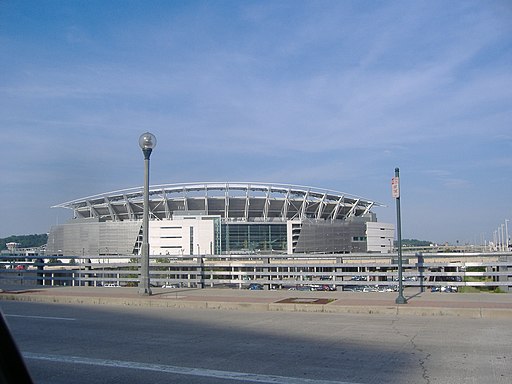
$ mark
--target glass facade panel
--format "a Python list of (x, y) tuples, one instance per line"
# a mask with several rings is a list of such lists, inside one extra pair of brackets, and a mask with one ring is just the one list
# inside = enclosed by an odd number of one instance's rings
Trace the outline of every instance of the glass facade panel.
[(221, 224), (221, 254), (240, 252), (246, 253), (275, 252), (286, 252), (287, 248), (287, 228), (286, 224), (271, 224), (267, 223), (263, 224), (251, 224), (247, 223), (239, 224)]
[(189, 227), (189, 239), (190, 255), (193, 255), (194, 253), (194, 229), (191, 225), (191, 227)]

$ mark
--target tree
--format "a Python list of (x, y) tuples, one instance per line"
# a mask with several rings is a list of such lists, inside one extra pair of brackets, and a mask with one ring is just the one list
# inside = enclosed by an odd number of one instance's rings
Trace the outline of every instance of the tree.
[(39, 247), (47, 243), (48, 235), (46, 234), (33, 234), (31, 235), (12, 235), (6, 238), (0, 239), (0, 250), (7, 249), (6, 244), (11, 242), (20, 243), (19, 248), (24, 248)]

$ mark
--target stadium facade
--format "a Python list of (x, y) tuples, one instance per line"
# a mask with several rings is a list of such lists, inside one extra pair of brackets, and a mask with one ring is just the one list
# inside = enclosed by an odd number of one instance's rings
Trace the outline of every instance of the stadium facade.
[[(188, 183), (150, 186), (150, 206), (149, 241), (151, 255), (217, 255), (242, 254), (347, 253), (370, 252), (388, 253), (392, 250), (394, 235), (394, 224), (379, 223), (371, 208), (382, 205), (376, 202), (339, 192), (292, 185), (251, 183)], [(143, 188), (133, 188), (88, 197), (60, 204), (53, 207), (71, 209), (74, 216), (68, 223), (52, 227), (49, 234), (47, 249), (47, 255), (74, 255), (78, 256), (139, 254), (142, 242)]]

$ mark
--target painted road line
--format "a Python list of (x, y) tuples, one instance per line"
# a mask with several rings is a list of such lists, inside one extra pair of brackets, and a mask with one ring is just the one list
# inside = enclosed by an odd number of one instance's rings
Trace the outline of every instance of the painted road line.
[(183, 367), (167, 365), (115, 360), (107, 360), (92, 358), (72, 356), (42, 354), (38, 353), (24, 352), (23, 355), (26, 359), (30, 359), (62, 363), (81, 364), (106, 367), (121, 368), (144, 370), (183, 375), (187, 375), (240, 381), (245, 382), (267, 383), (274, 384), (359, 384), (359, 383), (336, 381), (301, 378), (280, 376), (256, 374), (196, 368)]
[(73, 321), (76, 321), (76, 318), (58, 317), (39, 316), (31, 315), (24, 315), (8, 314), (4, 314), (5, 317), (25, 318), (34, 319), (53, 320)]

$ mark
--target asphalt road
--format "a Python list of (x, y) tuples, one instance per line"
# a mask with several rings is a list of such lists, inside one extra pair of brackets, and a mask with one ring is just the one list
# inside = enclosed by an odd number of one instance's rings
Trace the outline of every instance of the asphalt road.
[(322, 384), (327, 382), (359, 383), (509, 383), (512, 376), (512, 329), (509, 319), (478, 319), (447, 317), (390, 316), (345, 314), (199, 310), (141, 307), (69, 305), (14, 302), (0, 302), (0, 306), (36, 383), (124, 383), (207, 383), (297, 383)]

